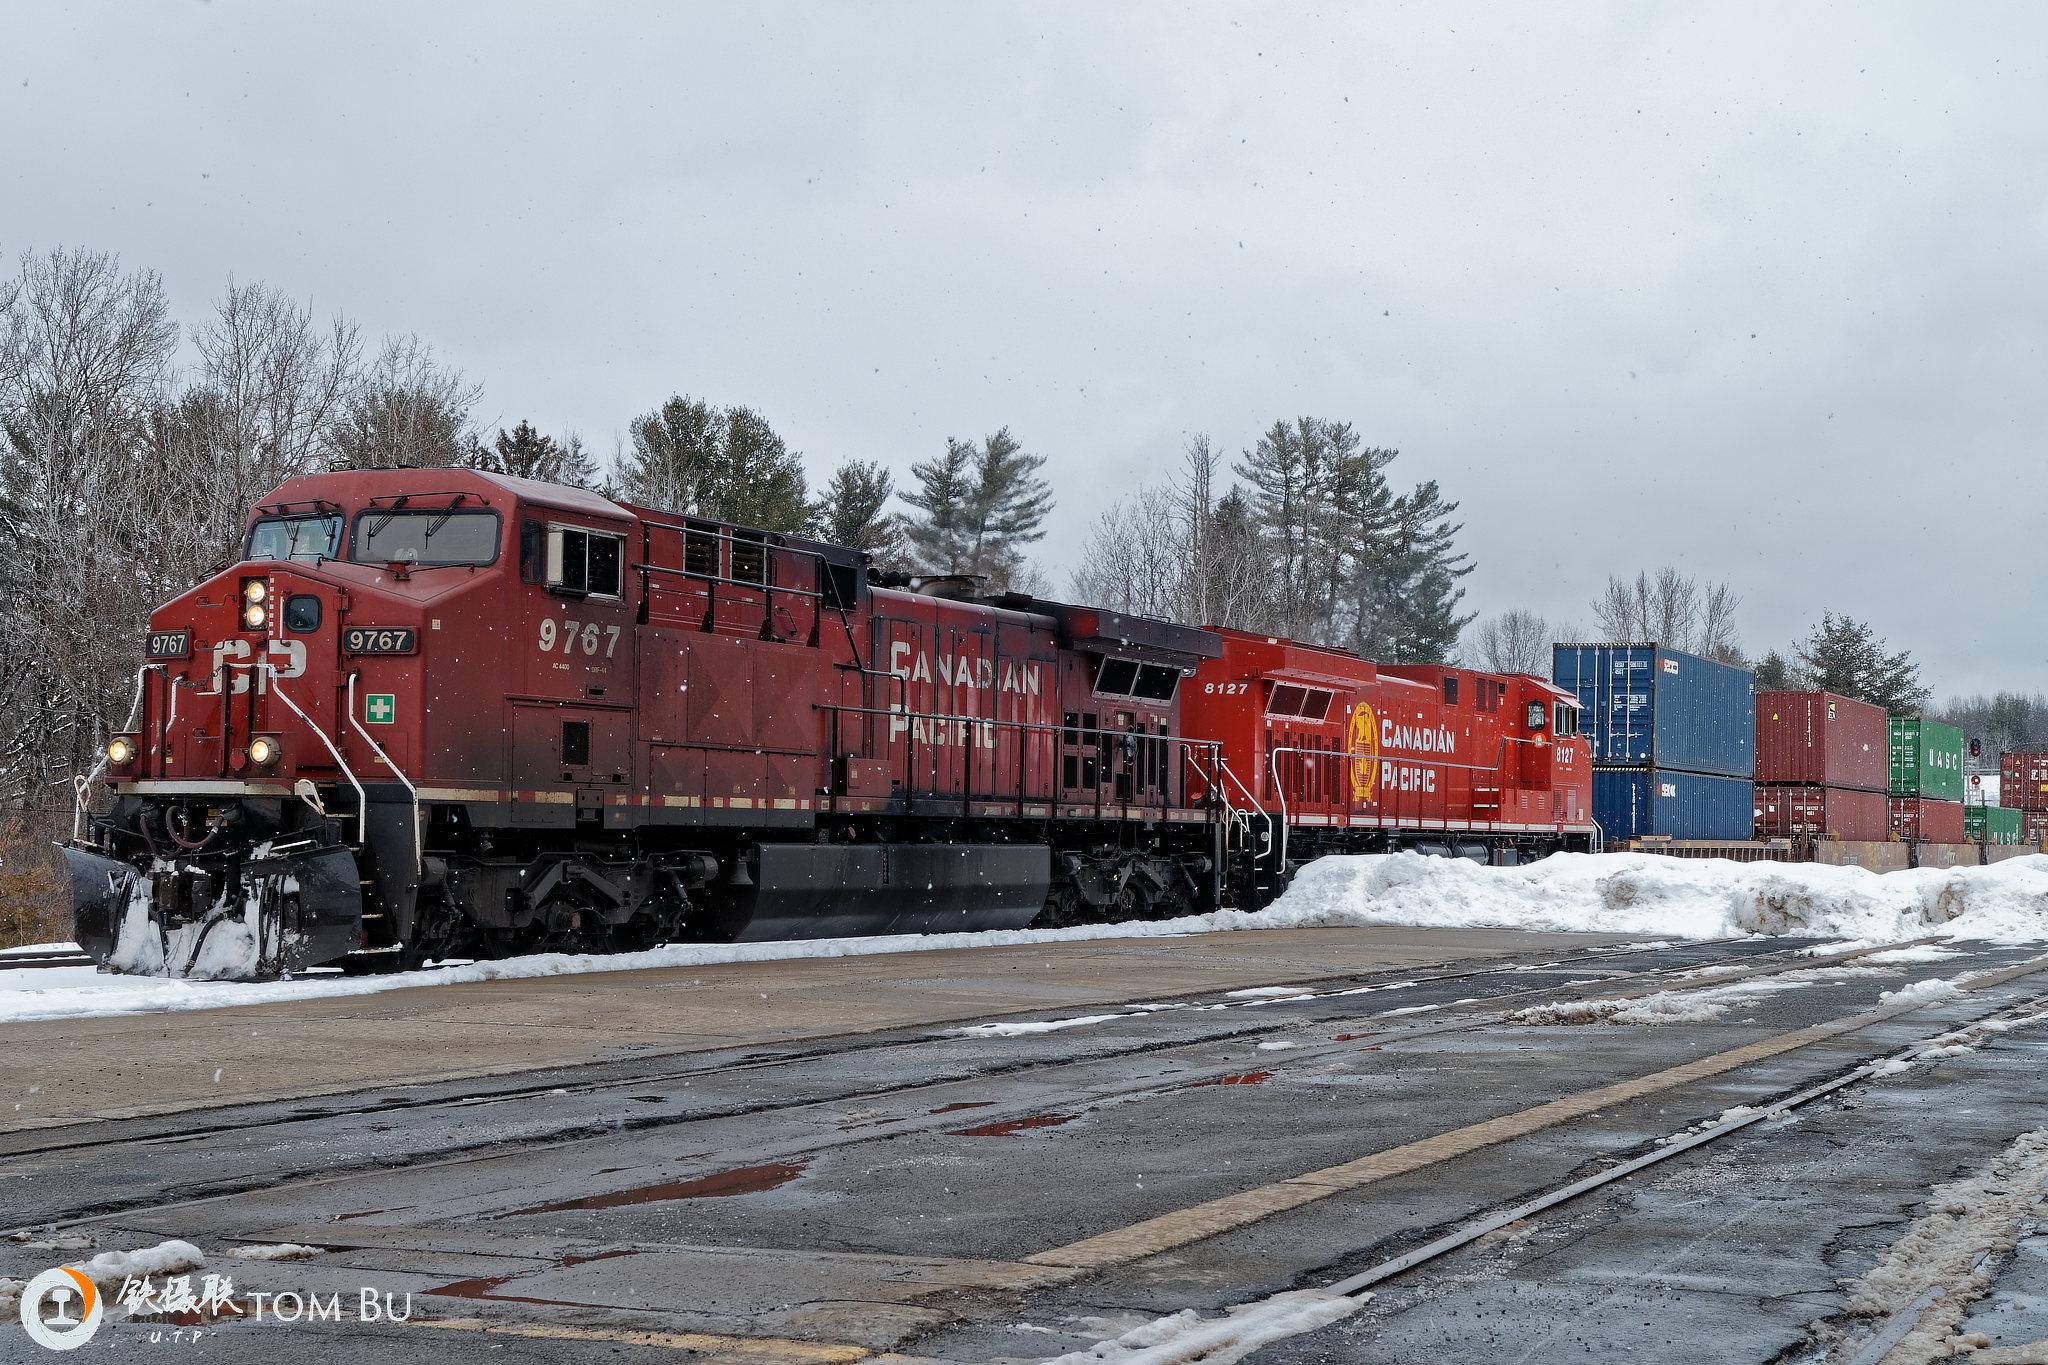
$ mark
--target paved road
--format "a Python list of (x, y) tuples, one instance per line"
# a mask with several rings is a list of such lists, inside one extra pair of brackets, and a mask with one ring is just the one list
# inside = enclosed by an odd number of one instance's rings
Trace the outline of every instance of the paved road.
[[(111, 1318), (90, 1348), (100, 1358), (495, 1360), (994, 1361), (1050, 1359), (1166, 1318), (1239, 1344), (1182, 1360), (1729, 1360), (1915, 1358), (1959, 1332), (1999, 1353), (2048, 1339), (2048, 1256), (2029, 1228), (2048, 1169), (2025, 1135), (2048, 1124), (2036, 1080), (2048, 1009), (2048, 963), (2017, 947), (1896, 955), (1774, 941), (1646, 947), (1587, 937), (1333, 930), (777, 964), (397, 992), (368, 1001), (175, 1016), (68, 1026), (91, 1047), (142, 1029), (203, 1066), (244, 1036), (267, 1055), (232, 1103), (194, 1107), (190, 1077), (135, 1075), (123, 1094), (48, 1103), (0, 1136), (0, 1208), (32, 1238), (0, 1249), (0, 1275), (178, 1237), (199, 1246), (249, 1310), (256, 1292), (412, 1295), (408, 1323), (203, 1321), (193, 1326)], [(1675, 1146), (1672, 1137), (1765, 1116), (1346, 1296), (1324, 1292), (1500, 1210)], [(334, 1062), (308, 1098), (278, 1098), (288, 1062)], [(232, 1249), (284, 1242), (321, 1249), (306, 1261), (237, 1261)], [(1839, 1080), (1831, 1092), (1780, 1114), (1774, 1103)], [(453, 1061), (433, 1041), (444, 1026), (462, 1039)], [(1914, 1064), (1867, 1064), (1932, 1045)]]

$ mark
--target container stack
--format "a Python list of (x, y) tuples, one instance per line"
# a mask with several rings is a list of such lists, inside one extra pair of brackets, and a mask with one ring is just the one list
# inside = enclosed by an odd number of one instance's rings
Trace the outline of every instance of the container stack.
[(1917, 843), (1958, 844), (1965, 841), (1964, 794), (1964, 735), (1960, 729), (1937, 721), (1908, 717), (1893, 717), (1890, 722), (1890, 810), (1892, 834), (1899, 839)]
[(2048, 751), (2017, 751), (2002, 753), (1999, 797), (2001, 807), (2020, 811), (2022, 823), (2022, 843), (2038, 845), (2048, 842)]
[(1594, 766), (1592, 799), (1595, 817), (1610, 842), (1649, 838), (1714, 841), (1748, 840), (1754, 819), (1755, 715), (1754, 675), (1749, 671), (1648, 643), (1560, 644), (1554, 646), (1553, 681), (1577, 696)]
[(1968, 805), (1965, 809), (1965, 830), (1969, 841), (1996, 845), (2018, 845), (2024, 841), (2024, 815), (2019, 809), (2000, 806)]
[(1758, 838), (1815, 838), (1846, 841), (1883, 841), (1889, 837), (1889, 719), (1884, 708), (1819, 691), (1769, 691), (1756, 694), (1755, 829)]

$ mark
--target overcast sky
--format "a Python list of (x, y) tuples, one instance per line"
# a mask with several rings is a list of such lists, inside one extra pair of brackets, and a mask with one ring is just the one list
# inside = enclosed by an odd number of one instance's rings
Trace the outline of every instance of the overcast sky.
[(355, 316), (371, 331), (416, 331), (484, 385), (483, 420), (573, 431), (606, 452), (632, 416), (677, 390), (760, 409), (805, 456), (815, 481), (848, 456), (908, 464), (1004, 424), (1049, 462), (1061, 504), (1038, 557), (1058, 585), (1098, 506), (1164, 471), (1197, 430), (1238, 451), (1277, 416), (1343, 417), (1463, 503), (1474, 608), (1525, 606), (1580, 625), (1605, 575), (1668, 563), (1734, 583), (1751, 652), (1792, 640), (1826, 607), (1864, 617), (1919, 655), (1936, 692), (2048, 685), (2036, 586), (2048, 573), (2041, 453), (2048, 433), (2048, 11), (2039, 6), (1408, 6), (331, 4), (35, 5), (9, 4), (0, 81), (0, 251), (84, 244), (159, 271), (187, 319), (203, 311), (230, 271)]

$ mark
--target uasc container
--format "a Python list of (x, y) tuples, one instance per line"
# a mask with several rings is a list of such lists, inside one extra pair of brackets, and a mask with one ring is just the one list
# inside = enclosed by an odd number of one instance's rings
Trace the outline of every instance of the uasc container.
[(2023, 840), (2023, 812), (2018, 809), (1999, 806), (1969, 805), (1965, 807), (1965, 829), (1968, 840), (1998, 845), (2017, 845)]
[(1910, 717), (1892, 717), (1890, 724), (1890, 794), (1896, 797), (1915, 797), (1944, 802), (1961, 802), (1964, 798), (1965, 780), (1963, 766), (1964, 735), (1960, 729), (1942, 722)]
[(1757, 838), (1817, 838), (1848, 841), (1883, 841), (1890, 833), (1889, 799), (1884, 792), (1830, 787), (1758, 784), (1755, 789), (1755, 823)]
[(1964, 806), (1959, 802), (1931, 800), (1917, 797), (1891, 797), (1890, 802), (1891, 829), (1894, 836), (1906, 841), (1946, 844), (1962, 843), (1965, 838)]
[(2002, 753), (1999, 795), (2000, 805), (2025, 810), (2048, 810), (2048, 751), (2017, 751)]
[(2022, 842), (2029, 845), (2040, 846), (2048, 843), (2048, 810), (2022, 810)]
[(1758, 783), (1807, 785), (1885, 793), (1889, 790), (1889, 717), (1883, 708), (1826, 692), (1812, 691), (1763, 691), (1756, 694), (1756, 744), (1755, 779)]
[(1553, 678), (1559, 687), (1578, 695), (1582, 725), (1596, 766), (1636, 767), (1750, 778), (1755, 768), (1755, 693), (1753, 672), (1647, 643), (1623, 644), (1560, 644), (1553, 647)]
[(1682, 840), (1746, 840), (1750, 838), (1754, 812), (1752, 783), (1748, 779), (1650, 769), (1596, 769), (1593, 774), (1593, 808), (1606, 840), (1617, 841), (1654, 836)]

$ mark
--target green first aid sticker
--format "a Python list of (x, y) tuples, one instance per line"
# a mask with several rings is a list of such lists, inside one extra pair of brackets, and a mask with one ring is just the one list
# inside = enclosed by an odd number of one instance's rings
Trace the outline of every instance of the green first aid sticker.
[(367, 694), (365, 704), (365, 716), (368, 723), (390, 724), (395, 721), (395, 694)]

